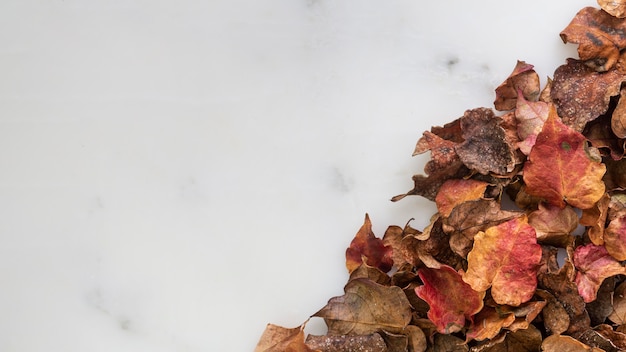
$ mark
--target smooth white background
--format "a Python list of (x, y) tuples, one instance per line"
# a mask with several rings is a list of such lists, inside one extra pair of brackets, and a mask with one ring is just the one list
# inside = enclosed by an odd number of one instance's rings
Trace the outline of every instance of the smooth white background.
[[(293, 327), (301, 324), (333, 296), (340, 295), (347, 276), (344, 265), (344, 251), (368, 212), (379, 237), (389, 225), (403, 225), (414, 216), (413, 226), (423, 228), (434, 211), (432, 203), (414, 196), (392, 204), (388, 198), (412, 188), (411, 175), (421, 172), (427, 156), (410, 157), (415, 143), (425, 129), (451, 121), (470, 108), (493, 105), (493, 89), (508, 76), (518, 59), (534, 64), (543, 81), (576, 50), (574, 45), (563, 45), (558, 35), (582, 6), (597, 6), (593, 1), (440, 1), (220, 0), (204, 1), (92, 0), (4, 0), (0, 4), (0, 351), (81, 351), (252, 351), (267, 322)], [(310, 321), (310, 330), (324, 331), (320, 321)]]

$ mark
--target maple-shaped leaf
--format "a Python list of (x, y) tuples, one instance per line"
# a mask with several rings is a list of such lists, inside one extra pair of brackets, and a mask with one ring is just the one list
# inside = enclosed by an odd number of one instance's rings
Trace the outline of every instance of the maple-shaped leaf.
[(326, 306), (312, 316), (324, 318), (330, 334), (339, 335), (345, 334), (360, 335), (367, 335), (381, 330), (399, 333), (407, 326), (411, 319), (411, 306), (405, 294), (401, 288), (396, 286), (384, 286), (364, 278), (360, 278), (349, 281), (344, 288), (345, 295), (331, 298)]
[(598, 3), (602, 9), (611, 15), (618, 18), (622, 18), (626, 17), (626, 0), (597, 0)]
[(296, 328), (286, 328), (272, 324), (268, 324), (259, 341), (254, 352), (319, 352), (319, 350), (314, 350), (310, 348), (305, 344), (304, 325)]
[(525, 215), (489, 228), (484, 232), (479, 232), (474, 238), (474, 246), (467, 256), (468, 268), (462, 279), (477, 291), (484, 291), (491, 287), (491, 295), (496, 303), (517, 306), (531, 299), (537, 286), (537, 272), (542, 256), (541, 246), (537, 244), (535, 231), (528, 223)]
[(454, 208), (456, 206), (466, 201), (474, 200), (482, 198), (488, 185), (486, 182), (470, 179), (453, 179), (445, 182), (440, 188), (435, 200), (439, 213), (444, 217), (448, 217)]
[(602, 178), (606, 169), (603, 163), (596, 159), (590, 151), (585, 138), (582, 134), (568, 127), (562, 123), (553, 106), (551, 106), (549, 115), (523, 168), (523, 178), (526, 185), (526, 192), (531, 195), (541, 197), (551, 204), (563, 208), (567, 204), (583, 209), (590, 208), (603, 196), (605, 188)]
[(575, 280), (580, 295), (586, 303), (594, 301), (598, 290), (604, 279), (616, 275), (626, 273), (626, 269), (616, 260), (610, 255), (604, 246), (598, 246), (591, 244), (577, 247), (574, 252), (573, 259), (574, 265), (578, 271)]
[(620, 50), (626, 48), (626, 38), (623, 34), (626, 30), (626, 22), (622, 19), (613, 16), (605, 11), (591, 7), (585, 7), (578, 12), (569, 24), (560, 34), (564, 43), (574, 43), (579, 44), (578, 49), (578, 53), (581, 60), (588, 61), (588, 65), (593, 67), (596, 71), (606, 71), (612, 68), (617, 62), (619, 58)]
[(438, 332), (448, 334), (460, 331), (465, 325), (466, 320), (471, 322), (473, 316), (479, 312), (483, 306), (484, 291), (480, 292), (475, 291), (466, 283), (462, 279), (461, 275), (455, 270), (449, 266), (443, 265), (438, 269), (424, 268), (418, 269), (418, 275), (424, 284), (415, 288), (415, 294), (429, 304), (428, 318), (436, 325)]
[(611, 219), (604, 232), (604, 245), (608, 253), (617, 260), (621, 261), (626, 260), (626, 213)]
[(346, 266), (349, 272), (351, 272), (360, 266), (363, 261), (368, 265), (378, 268), (384, 272), (388, 272), (393, 267), (392, 248), (384, 244), (382, 239), (376, 237), (372, 230), (372, 225), (368, 214), (366, 214), (364, 223), (349, 246), (346, 251)]
[(501, 119), (494, 114), (493, 110), (485, 108), (476, 108), (478, 109), (467, 110), (461, 119), (461, 127), (463, 134), (464, 141), (455, 146), (455, 150), (461, 160), (466, 167), (479, 173), (485, 175), (492, 173), (503, 175), (513, 171), (516, 159), (514, 154), (515, 148), (508, 143), (508, 139), (504, 130), (500, 125)]
[(540, 83), (538, 75), (534, 70), (534, 66), (518, 60), (515, 67), (512, 72), (506, 80), (496, 88), (496, 98), (494, 102), (494, 105), (497, 111), (510, 110), (516, 108), (516, 101), (518, 97), (518, 91), (522, 92), (523, 96), (532, 101), (536, 100), (540, 92)]
[(466, 341), (475, 340), (481, 341), (488, 339), (492, 339), (499, 334), (503, 327), (507, 327), (513, 323), (516, 319), (513, 312), (502, 312), (493, 307), (485, 306), (474, 318), (474, 322), (469, 328), (466, 334)]
[(621, 84), (624, 80), (625, 76), (616, 70), (600, 73), (587, 66), (584, 62), (568, 58), (567, 63), (555, 69), (551, 93), (551, 100), (557, 107), (558, 115), (562, 118), (564, 123), (577, 131), (582, 132), (588, 122), (592, 121), (607, 112), (611, 98), (619, 94)]
[(528, 218), (529, 224), (535, 229), (538, 241), (541, 243), (564, 247), (570, 241), (571, 235), (578, 225), (579, 218), (574, 209), (569, 206), (562, 208), (555, 206), (539, 203), (538, 209), (529, 213)]
[(548, 103), (541, 101), (529, 101), (525, 99), (521, 91), (518, 94), (516, 109), (514, 113), (517, 121), (517, 133), (520, 140), (518, 147), (525, 155), (529, 154), (536, 140), (537, 135), (541, 130), (548, 116), (549, 111), (549, 107)]

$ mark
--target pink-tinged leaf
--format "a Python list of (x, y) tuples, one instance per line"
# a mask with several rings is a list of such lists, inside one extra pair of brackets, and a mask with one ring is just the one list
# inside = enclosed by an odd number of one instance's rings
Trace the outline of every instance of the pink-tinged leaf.
[(429, 304), (428, 318), (436, 325), (438, 332), (445, 334), (453, 333), (461, 330), (465, 325), (466, 320), (473, 322), (472, 317), (482, 309), (485, 292), (478, 292), (474, 290), (466, 283), (462, 279), (461, 275), (454, 269), (443, 264), (439, 269), (424, 268), (418, 269), (418, 274), (424, 285), (415, 288), (415, 294)]
[(521, 92), (518, 92), (517, 105), (515, 111), (515, 117), (517, 120), (517, 132), (521, 142), (518, 143), (518, 147), (525, 155), (529, 155), (530, 151), (534, 145), (537, 137), (537, 134), (541, 132), (544, 123), (547, 119), (549, 111), (549, 106), (547, 103), (540, 101), (535, 102), (526, 100)]
[(578, 271), (575, 280), (580, 295), (586, 303), (593, 302), (596, 298), (597, 292), (604, 279), (619, 274), (625, 274), (626, 270), (613, 256), (612, 258), (604, 246), (598, 246), (591, 244), (577, 247), (574, 252), (573, 259), (574, 265)]
[(349, 246), (346, 251), (346, 266), (349, 272), (351, 272), (358, 268), (364, 262), (370, 266), (378, 268), (384, 272), (388, 272), (393, 266), (392, 248), (384, 244), (382, 239), (376, 237), (372, 230), (372, 225), (368, 214), (366, 214), (364, 223)]
[(535, 230), (528, 223), (525, 215), (489, 228), (484, 232), (479, 232), (474, 238), (474, 246), (467, 256), (468, 262), (467, 272), (463, 276), (463, 280), (469, 284), (476, 291), (484, 291), (491, 287), (491, 293), (495, 303), (517, 306), (529, 300), (534, 294), (537, 284), (537, 273), (542, 256), (542, 248), (537, 243)]

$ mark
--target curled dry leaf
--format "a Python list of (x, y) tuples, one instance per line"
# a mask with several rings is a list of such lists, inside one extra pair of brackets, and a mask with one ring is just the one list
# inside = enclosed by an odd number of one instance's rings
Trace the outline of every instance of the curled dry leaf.
[(387, 273), (391, 268), (393, 264), (392, 251), (391, 247), (384, 245), (382, 239), (376, 237), (372, 231), (372, 225), (368, 214), (366, 214), (364, 223), (346, 251), (346, 265), (350, 273), (360, 266), (364, 259), (367, 265), (378, 268)]
[(624, 325), (626, 324), (626, 282), (623, 282), (615, 289), (613, 297), (613, 308), (612, 312), (608, 317), (609, 320), (615, 324)]
[(268, 324), (255, 349), (255, 352), (320, 352), (316, 349), (312, 349), (305, 344), (304, 325), (294, 328), (286, 328), (272, 324)]
[(542, 351), (549, 352), (597, 352), (601, 351), (588, 346), (577, 340), (569, 336), (559, 335), (551, 335), (544, 340), (541, 345)]
[(541, 247), (537, 244), (535, 230), (527, 222), (526, 216), (521, 216), (489, 228), (484, 232), (480, 232), (475, 236), (473, 249), (468, 254), (468, 268), (462, 279), (476, 291), (485, 291), (490, 288), (493, 299), (499, 304), (517, 306), (529, 300), (534, 294), (537, 284), (537, 272), (542, 255)]
[(480, 341), (495, 338), (500, 333), (502, 329), (509, 326), (514, 322), (516, 318), (513, 312), (502, 312), (493, 307), (485, 306), (475, 317), (473, 323), (467, 331), (466, 336), (467, 341), (474, 339)]
[(622, 18), (626, 17), (626, 1), (622, 0), (598, 0), (597, 2), (604, 11), (613, 16), (618, 18)]
[(540, 92), (540, 83), (538, 75), (535, 71), (533, 65), (528, 64), (523, 61), (518, 61), (513, 71), (505, 81), (501, 85), (496, 88), (496, 98), (494, 102), (495, 108), (500, 111), (514, 109), (516, 106), (516, 102), (519, 92), (527, 99), (532, 101), (536, 100)]
[(610, 256), (607, 250), (604, 246), (598, 246), (591, 244), (583, 246), (576, 247), (573, 258), (575, 266), (578, 270), (575, 281), (577, 285), (579, 293), (586, 303), (590, 302), (595, 300), (597, 292), (604, 279), (619, 274), (626, 274), (626, 269), (614, 258)]
[(541, 130), (549, 114), (549, 104), (540, 100), (535, 102), (526, 100), (521, 92), (518, 92), (517, 104), (514, 113), (517, 122), (517, 133), (521, 142), (518, 143), (518, 147), (525, 155), (529, 154), (536, 141), (537, 135)]
[(439, 213), (444, 217), (448, 217), (454, 208), (456, 206), (467, 201), (476, 200), (482, 198), (488, 185), (486, 182), (470, 179), (453, 179), (445, 182), (440, 188), (435, 200)]

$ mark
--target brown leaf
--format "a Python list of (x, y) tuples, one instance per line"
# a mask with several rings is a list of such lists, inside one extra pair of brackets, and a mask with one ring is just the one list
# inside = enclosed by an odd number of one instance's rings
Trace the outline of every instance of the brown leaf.
[(602, 10), (590, 7), (585, 7), (577, 13), (570, 23), (560, 34), (564, 43), (578, 43), (578, 53), (581, 60), (589, 61), (586, 63), (598, 71), (606, 71), (612, 68), (617, 62), (620, 50), (626, 48), (626, 38), (623, 34), (626, 30), (626, 23), (621, 19), (617, 18)]
[(610, 277), (605, 279), (598, 290), (596, 300), (593, 301), (586, 304), (586, 308), (588, 312), (592, 326), (595, 326), (604, 323), (613, 310), (613, 294), (615, 287), (616, 277)]
[(480, 351), (487, 352), (507, 352), (511, 351), (522, 352), (531, 352), (538, 351), (542, 342), (542, 336), (540, 331), (534, 326), (530, 325), (528, 329), (507, 333), (503, 341)]
[(602, 335), (593, 329), (589, 329), (575, 337), (582, 343), (594, 349), (605, 352), (620, 352), (617, 348), (612, 342)]
[(589, 238), (594, 245), (604, 245), (604, 234), (610, 198), (608, 194), (605, 194), (593, 207), (583, 210), (580, 220), (581, 225), (588, 227), (587, 232)]
[(392, 252), (391, 247), (385, 246), (382, 239), (376, 237), (372, 231), (372, 225), (368, 214), (366, 214), (364, 223), (352, 241), (349, 247), (346, 251), (346, 266), (349, 272), (351, 272), (360, 266), (364, 261), (370, 266), (376, 267), (384, 272), (388, 272), (393, 266)]
[(571, 241), (571, 233), (575, 230), (578, 225), (578, 216), (574, 210), (569, 206), (562, 208), (557, 207), (540, 203), (538, 209), (532, 212), (528, 216), (528, 223), (535, 229), (537, 237), (537, 241), (541, 243), (554, 245), (564, 247)]
[(385, 286), (389, 286), (391, 282), (391, 278), (387, 274), (383, 272), (379, 269), (375, 267), (371, 267), (364, 263), (362, 264), (350, 273), (349, 281), (357, 279), (368, 279), (372, 281)]
[(509, 331), (514, 331), (527, 329), (536, 317), (540, 314), (547, 303), (546, 301), (534, 301), (532, 302), (527, 302), (517, 307), (502, 306), (502, 310), (505, 312), (512, 312), (516, 318), (510, 325), (506, 327)]
[(331, 298), (326, 306), (312, 316), (324, 318), (330, 334), (339, 335), (345, 334), (366, 335), (382, 330), (393, 332), (400, 332), (407, 326), (411, 319), (411, 308), (407, 298), (401, 288), (394, 286), (389, 287), (381, 285), (367, 279), (356, 279), (348, 282), (344, 289), (345, 295)]
[(435, 334), (433, 345), (426, 350), (428, 352), (467, 352), (469, 349), (462, 339), (448, 334)]
[(466, 341), (469, 341), (473, 339), (480, 341), (488, 339), (492, 339), (498, 335), (502, 329), (502, 328), (510, 326), (516, 319), (513, 312), (501, 312), (495, 308), (486, 306), (475, 316), (473, 323), (468, 330), (466, 334)]
[(532, 195), (544, 198), (550, 204), (563, 208), (567, 204), (583, 209), (592, 207), (604, 194), (605, 188), (601, 178), (605, 172), (605, 166), (591, 155), (584, 136), (568, 127), (561, 122), (555, 111), (552, 107), (550, 113), (524, 166), (523, 177), (527, 187), (526, 192)]
[(596, 352), (595, 350), (570, 336), (558, 335), (551, 335), (544, 340), (541, 345), (542, 351), (547, 352)]
[(572, 59), (568, 59), (566, 64), (556, 69), (551, 90), (551, 99), (557, 107), (558, 115), (562, 118), (564, 123), (578, 132), (582, 132), (586, 124), (607, 112), (611, 98), (619, 94), (621, 84), (624, 80), (624, 76), (616, 70), (611, 70), (607, 72), (598, 73), (580, 61)]
[(319, 350), (311, 348), (305, 344), (304, 334), (303, 330), (305, 325), (294, 328), (286, 328), (272, 324), (268, 324), (259, 341), (255, 349), (255, 352), (314, 352)]
[(626, 89), (621, 89), (620, 93), (620, 97), (618, 102), (612, 114), (611, 119), (611, 129), (615, 136), (619, 138), (626, 138)]
[(503, 175), (513, 171), (516, 159), (514, 154), (515, 148), (508, 144), (505, 131), (500, 125), (501, 119), (495, 116), (491, 109), (483, 108), (479, 108), (466, 111), (461, 119), (461, 128), (463, 132), (464, 141), (455, 146), (455, 151), (465, 166), (469, 169), (484, 175), (491, 173)]
[(480, 232), (475, 236), (473, 249), (468, 253), (468, 268), (462, 279), (476, 291), (484, 291), (491, 287), (491, 294), (496, 303), (517, 306), (529, 300), (534, 294), (537, 284), (537, 272), (542, 255), (541, 247), (537, 244), (535, 230), (527, 222), (526, 216), (521, 216), (489, 228), (484, 232)]
[(456, 206), (466, 201), (475, 200), (482, 198), (488, 185), (486, 182), (479, 181), (471, 179), (453, 179), (445, 182), (440, 188), (435, 200), (439, 213), (444, 217), (448, 217), (454, 208)]
[(608, 253), (617, 260), (621, 261), (626, 260), (626, 213), (625, 213), (610, 220), (610, 221), (604, 232), (604, 245)]
[(606, 185), (607, 191), (621, 190), (626, 189), (626, 158), (619, 160), (614, 160), (607, 158), (604, 162), (607, 169), (606, 173), (603, 179)]
[(537, 290), (536, 294), (546, 301), (546, 305), (542, 310), (542, 316), (544, 324), (548, 333), (558, 335), (564, 333), (570, 325), (570, 317), (562, 304), (550, 292), (543, 290)]
[(612, 313), (608, 317), (608, 319), (616, 324), (622, 325), (626, 324), (626, 282), (622, 282), (614, 291), (613, 300), (613, 309)]
[(598, 3), (602, 9), (611, 15), (615, 17), (622, 18), (626, 17), (626, 1), (622, 0), (597, 0)]
[(620, 351), (626, 350), (626, 334), (620, 332), (614, 331), (610, 325), (602, 324), (595, 327), (594, 330), (608, 340)]
[(527, 100), (536, 100), (540, 92), (540, 85), (539, 78), (532, 65), (526, 63), (518, 60), (513, 71), (505, 81), (496, 88), (496, 98), (494, 102), (495, 108), (499, 111), (515, 109), (519, 90), (523, 95)]
[(408, 338), (409, 352), (424, 352), (427, 348), (428, 345), (426, 336), (422, 330), (418, 327), (414, 325), (409, 325), (405, 330), (407, 333)]
[(375, 334), (363, 335), (323, 335), (319, 336), (315, 335), (307, 335), (306, 344), (312, 349), (318, 350), (322, 352), (348, 352), (362, 350), (366, 350), (372, 352), (388, 352), (387, 345), (379, 333), (373, 333)]

